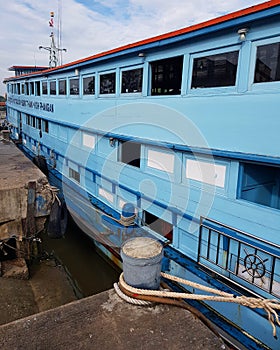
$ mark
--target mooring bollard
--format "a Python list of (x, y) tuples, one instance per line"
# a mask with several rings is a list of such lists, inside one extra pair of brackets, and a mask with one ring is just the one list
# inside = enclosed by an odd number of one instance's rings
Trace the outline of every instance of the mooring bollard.
[(133, 238), (125, 242), (121, 251), (121, 255), (123, 262), (123, 273), (125, 282), (131, 286), (143, 289), (159, 289), (160, 283), (161, 267), (163, 255), (163, 247), (161, 243), (154, 239), (146, 237), (136, 237), (138, 238)]

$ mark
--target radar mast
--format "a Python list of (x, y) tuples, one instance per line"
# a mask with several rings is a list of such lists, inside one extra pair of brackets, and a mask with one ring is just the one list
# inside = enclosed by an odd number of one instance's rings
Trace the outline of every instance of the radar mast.
[[(49, 26), (51, 29), (50, 35), (51, 41), (51, 45), (48, 47), (43, 46), (39, 46), (39, 49), (44, 49), (48, 51), (49, 51), (49, 66), (50, 68), (54, 68), (60, 65), (61, 65), (61, 57), (60, 52), (65, 51), (65, 52), (68, 51), (64, 48), (62, 49), (56, 46), (55, 42), (54, 29), (54, 12), (50, 12), (50, 15)], [(59, 35), (59, 40), (60, 38), (60, 33)]]

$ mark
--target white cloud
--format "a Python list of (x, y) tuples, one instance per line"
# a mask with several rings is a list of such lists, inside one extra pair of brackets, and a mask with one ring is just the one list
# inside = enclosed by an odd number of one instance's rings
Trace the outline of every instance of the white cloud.
[(55, 0), (9, 0), (1, 5), (1, 21), (2, 31), (0, 35), (0, 55), (1, 59), (0, 70), (0, 94), (5, 93), (5, 87), (2, 83), (4, 78), (14, 74), (6, 70), (13, 65), (48, 65), (48, 52), (43, 50), (39, 52), (38, 45), (50, 46), (50, 30), (48, 23), (50, 10), (55, 12), (55, 21), (57, 21), (59, 11), (62, 22), (62, 46), (68, 50), (63, 57), (64, 63), (92, 55), (98, 52), (106, 50), (163, 33), (182, 28), (227, 13), (262, 2), (262, 0), (233, 0), (229, 1), (215, 0), (175, 0), (171, 1), (163, 0), (101, 0), (97, 1), (83, 0)]

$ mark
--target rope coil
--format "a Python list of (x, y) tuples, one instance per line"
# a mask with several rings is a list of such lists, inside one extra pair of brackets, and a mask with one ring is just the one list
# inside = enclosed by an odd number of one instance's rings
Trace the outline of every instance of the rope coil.
[(280, 326), (279, 316), (275, 310), (280, 310), (280, 302), (275, 299), (267, 299), (242, 296), (238, 296), (211, 288), (174, 276), (165, 273), (161, 273), (162, 277), (174, 281), (199, 289), (205, 292), (209, 292), (216, 295), (211, 295), (195, 294), (175, 292), (155, 290), (141, 289), (130, 286), (125, 281), (122, 273), (119, 279), (119, 287), (123, 293), (131, 295), (136, 299), (141, 298), (147, 299), (155, 297), (159, 297), (167, 300), (171, 298), (178, 299), (182, 299), (204, 301), (229, 302), (238, 304), (252, 308), (261, 308), (265, 310), (273, 331), (273, 336), (277, 339), (275, 322)]

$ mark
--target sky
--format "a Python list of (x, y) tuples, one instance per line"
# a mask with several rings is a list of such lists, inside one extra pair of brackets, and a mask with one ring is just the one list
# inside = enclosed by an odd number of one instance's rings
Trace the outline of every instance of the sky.
[(50, 46), (50, 34), (51, 30), (49, 26), (50, 12), (54, 10), (54, 33), (58, 39), (58, 27), (60, 27), (61, 48), (66, 48), (67, 52), (62, 55), (62, 63), (66, 63), (130, 43), (174, 30), (182, 28), (241, 9), (265, 2), (265, 0), (171, 0), (46, 0), (0, 0), (0, 15), (1, 21), (0, 44), (0, 95), (4, 95), (6, 87), (2, 80), (15, 74), (7, 69), (14, 65), (27, 65), (48, 66), (48, 50), (39, 50), (39, 46)]

